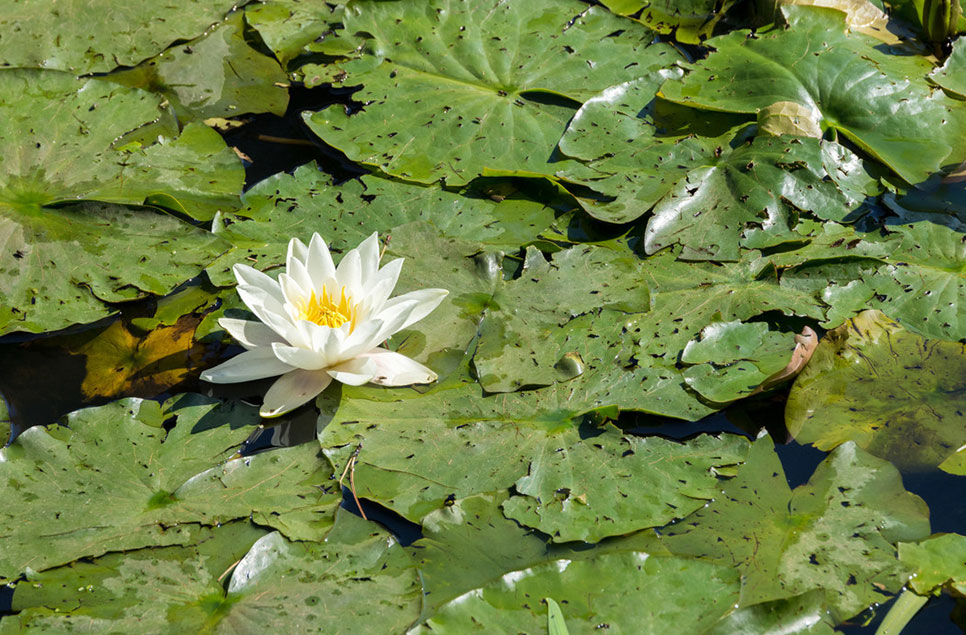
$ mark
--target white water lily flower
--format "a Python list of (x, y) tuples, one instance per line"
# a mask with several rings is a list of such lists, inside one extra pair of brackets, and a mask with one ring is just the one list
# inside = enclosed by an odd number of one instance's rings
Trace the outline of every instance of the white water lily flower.
[(353, 386), (370, 382), (388, 387), (435, 382), (437, 375), (431, 370), (404, 355), (379, 347), (389, 336), (420, 320), (437, 307), (449, 291), (442, 289), (422, 289), (390, 299), (404, 260), (397, 259), (380, 268), (379, 242), (376, 232), (344, 256), (336, 269), (324, 239), (316, 232), (307, 246), (294, 237), (289, 243), (285, 273), (280, 274), (277, 281), (254, 268), (239, 264), (233, 267), (240, 297), (261, 322), (222, 318), (218, 323), (248, 350), (201, 375), (202, 380), (215, 383), (235, 383), (281, 375), (267, 392), (260, 413), (265, 418), (282, 415), (314, 398), (334, 380)]

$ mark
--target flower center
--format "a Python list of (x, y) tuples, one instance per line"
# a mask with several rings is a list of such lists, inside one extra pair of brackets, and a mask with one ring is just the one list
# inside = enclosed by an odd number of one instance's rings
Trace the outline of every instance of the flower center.
[(345, 289), (341, 289), (341, 296), (337, 303), (335, 296), (329, 294), (327, 288), (323, 286), (321, 298), (313, 292), (307, 301), (303, 301), (300, 307), (301, 318), (315, 323), (322, 326), (337, 328), (350, 321), (350, 332), (355, 328), (356, 310), (350, 299), (346, 296)]

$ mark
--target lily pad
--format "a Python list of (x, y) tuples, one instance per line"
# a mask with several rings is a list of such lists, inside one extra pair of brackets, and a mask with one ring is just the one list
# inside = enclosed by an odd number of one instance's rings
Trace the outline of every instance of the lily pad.
[(89, 323), (117, 312), (114, 303), (137, 299), (148, 294), (164, 295), (186, 280), (198, 275), (204, 266), (225, 250), (228, 244), (210, 233), (180, 221), (167, 214), (148, 209), (138, 209), (109, 204), (85, 203), (46, 209), (19, 210), (7, 208), (0, 201), (0, 232), (8, 237), (0, 257), (0, 288), (4, 301), (0, 316), (0, 334), (16, 331), (39, 332), (58, 330), (77, 323)]
[(191, 544), (180, 546), (157, 547), (104, 555), (91, 561), (77, 561), (65, 566), (41, 572), (30, 572), (25, 580), (16, 585), (12, 605), (17, 614), (5, 616), (0, 625), (0, 633), (20, 633), (26, 631), (66, 632), (82, 629), (119, 632), (178, 630), (198, 632), (217, 623), (231, 606), (225, 601), (222, 578), (266, 531), (244, 520), (215, 528), (198, 529)]
[(853, 441), (871, 453), (906, 469), (923, 469), (937, 466), (966, 443), (966, 432), (962, 425), (966, 404), (966, 344), (926, 339), (906, 330), (879, 312), (870, 310), (862, 313), (826, 335), (809, 364), (795, 382), (786, 406), (786, 424), (790, 433), (801, 443), (809, 443), (826, 451), (848, 441)]
[(308, 124), (323, 140), (345, 152), (349, 158), (403, 179), (427, 183), (443, 179), (447, 185), (462, 185), (487, 170), (550, 175), (559, 165), (552, 164), (555, 144), (580, 102), (608, 86), (631, 79), (680, 59), (671, 46), (652, 43), (653, 31), (619, 18), (605, 10), (569, 0), (536, 0), (526, 5), (507, 3), (495, 7), (466, 0), (445, 0), (431, 5), (366, 1), (348, 4), (343, 20), (347, 32), (370, 34), (361, 58), (341, 64), (344, 86), (364, 85), (353, 97), (365, 105), (361, 111), (349, 116), (341, 107), (331, 107), (307, 117)]
[(684, 371), (685, 380), (689, 386), (711, 402), (726, 403), (751, 394), (766, 380), (786, 367), (796, 346), (794, 335), (770, 331), (766, 323), (745, 323), (734, 321), (713, 323), (702, 330), (700, 340), (690, 340), (682, 352), (681, 361), (687, 364), (695, 364)]
[(676, 555), (689, 555), (740, 570), (742, 577), (741, 606), (746, 606), (790, 598), (815, 589), (823, 589), (836, 624), (883, 598), (881, 593), (898, 591), (908, 578), (908, 569), (897, 560), (892, 542), (919, 540), (929, 534), (928, 511), (922, 499), (904, 490), (897, 469), (887, 462), (874, 457), (848, 442), (839, 447), (818, 467), (808, 483), (790, 491), (771, 439), (764, 435), (756, 441), (736, 477), (723, 485), (722, 494), (706, 508), (662, 531), (664, 546)]
[(243, 13), (237, 12), (203, 37), (184, 43), (170, 49), (132, 69), (114, 73), (109, 76), (112, 81), (162, 94), (171, 104), (181, 119), (186, 121), (222, 117), (230, 117), (251, 113), (270, 113), (283, 116), (288, 105), (287, 78), (276, 60), (258, 52), (246, 43), (243, 30), (244, 22)]
[(961, 596), (966, 595), (966, 537), (958, 534), (937, 534), (917, 543), (900, 543), (898, 547), (899, 559), (915, 572), (909, 584), (916, 593), (923, 595), (932, 594), (944, 588), (954, 591)]
[[(702, 633), (728, 611), (737, 598), (737, 572), (721, 566), (695, 560), (651, 556), (643, 552), (616, 552), (585, 560), (561, 559), (510, 572), (489, 584), (457, 598), (440, 608), (416, 633), (447, 632), (464, 632), (474, 627), (497, 632), (544, 632), (547, 620), (547, 607), (539, 598), (550, 597), (559, 602), (567, 627), (589, 632), (596, 628), (633, 625), (635, 632), (657, 634), (679, 629), (683, 632)], [(625, 600), (629, 595), (636, 599), (632, 602)]]
[(305, 0), (271, 0), (247, 6), (245, 10), (245, 19), (259, 34), (265, 43), (274, 53), (277, 59), (284, 65), (301, 53), (307, 45), (313, 43), (333, 28), (341, 20), (344, 1), (331, 1), (321, 4)]
[(233, 284), (230, 266), (239, 261), (263, 270), (283, 264), (289, 239), (295, 235), (307, 240), (313, 231), (318, 231), (336, 252), (354, 247), (375, 230), (383, 237), (391, 236), (393, 228), (415, 221), (427, 220), (445, 235), (474, 241), (478, 245), (510, 251), (535, 240), (554, 221), (555, 209), (517, 194), (498, 202), (488, 198), (463, 196), (433, 186), (425, 187), (368, 175), (335, 186), (330, 176), (311, 163), (300, 167), (292, 174), (278, 174), (258, 183), (243, 195), (244, 207), (236, 214), (223, 214), (213, 225), (213, 231), (233, 244), (235, 248), (210, 266), (207, 273), (217, 285)]
[(662, 525), (685, 516), (701, 507), (720, 491), (719, 475), (743, 460), (749, 445), (743, 437), (732, 435), (717, 437), (702, 435), (682, 444), (657, 437), (645, 438), (623, 435), (615, 428), (609, 426), (599, 431), (578, 433), (574, 428), (548, 437), (542, 447), (529, 448), (529, 471), (514, 483), (515, 493), (503, 505), (505, 514), (523, 525), (537, 529), (559, 542), (578, 540), (597, 542), (606, 537)]
[(210, 219), (217, 210), (229, 211), (237, 208), (245, 173), (238, 159), (216, 132), (200, 124), (190, 125), (178, 136), (177, 127), (165, 122), (161, 96), (98, 79), (77, 79), (65, 73), (19, 69), (0, 71), (0, 117), (9, 123), (0, 134), (0, 215), (39, 213), (45, 206), (85, 199), (124, 204), (158, 202), (201, 220)]
[[(20, 0), (6, 5), (0, 19), (0, 66), (34, 67), (70, 71), (78, 75), (97, 72), (107, 72), (119, 66), (132, 66), (159, 53), (175, 41), (189, 39), (201, 34), (236, 6), (234, 0), (190, 0), (186, 3), (159, 4), (150, 0), (137, 0), (113, 7), (111, 11), (92, 11), (88, 5), (64, 5), (54, 0)], [(45, 20), (38, 23), (37, 16), (45, 16)]]
[(827, 9), (787, 6), (781, 8), (787, 24), (751, 36), (743, 29), (706, 42), (717, 51), (693, 66), (682, 81), (669, 80), (660, 89), (661, 97), (695, 107), (727, 112), (754, 113), (779, 101), (794, 101), (821, 114), (822, 129), (834, 128), (911, 183), (918, 183), (943, 166), (960, 162), (966, 153), (950, 141), (966, 135), (966, 106), (930, 86), (924, 77), (933, 68), (923, 57), (912, 55), (891, 55), (879, 40), (848, 31), (843, 13)]
[(966, 80), (964, 76), (966, 72), (966, 38), (960, 37), (953, 42), (952, 51), (942, 67), (930, 74), (930, 79), (947, 91), (960, 96), (962, 98), (966, 98)]
[[(245, 521), (198, 531), (198, 537), (191, 545), (145, 549), (118, 553), (36, 574), (16, 588), (14, 603), (21, 613), (0, 625), (0, 633), (19, 632), (18, 628), (43, 628), (54, 632), (90, 627), (98, 630), (203, 632), (222, 634), (250, 632), (274, 627), (291, 633), (306, 628), (307, 623), (326, 631), (341, 628), (375, 629), (379, 632), (400, 632), (418, 616), (420, 596), (419, 579), (407, 555), (385, 530), (341, 511), (325, 542), (290, 542), (277, 532), (266, 534)], [(227, 590), (221, 579), (230, 575)]]
[(691, 44), (697, 44), (710, 36), (715, 26), (733, 3), (732, 0), (602, 0), (603, 4), (616, 13), (627, 16), (640, 14), (638, 19), (651, 28), (661, 33), (668, 34), (673, 33), (676, 40)]
[[(67, 426), (31, 427), (0, 452), (0, 481), (6, 504), (0, 515), (0, 535), (8, 547), (0, 556), (0, 578), (14, 578), (27, 569), (40, 570), (112, 551), (190, 543), (200, 525), (214, 525), (254, 514), (257, 522), (271, 526), (282, 526), (295, 538), (319, 537), (331, 521), (330, 510), (342, 500), (329, 482), (332, 472), (311, 445), (270, 452), (224, 463), (259, 421), (256, 408), (225, 404), (198, 396), (186, 395), (170, 399), (163, 407), (155, 402), (130, 399), (74, 412), (65, 419)], [(82, 501), (87, 504), (62, 505), (63, 500)]]
[(291, 632), (305, 629), (307, 625), (324, 632), (347, 630), (386, 633), (402, 632), (418, 617), (421, 600), (420, 580), (410, 558), (389, 532), (377, 525), (340, 510), (336, 514), (335, 523), (324, 542), (292, 542), (276, 531), (259, 540), (233, 571), (224, 601), (232, 608), (219, 625), (219, 633), (253, 632), (279, 628)]

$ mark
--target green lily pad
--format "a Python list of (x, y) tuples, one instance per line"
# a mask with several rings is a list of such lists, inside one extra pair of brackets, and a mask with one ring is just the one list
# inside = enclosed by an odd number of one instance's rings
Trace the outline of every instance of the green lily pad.
[(836, 624), (883, 598), (881, 592), (895, 592), (905, 584), (909, 570), (896, 559), (893, 542), (918, 540), (929, 534), (928, 510), (921, 499), (903, 489), (898, 471), (890, 463), (874, 457), (848, 442), (835, 449), (817, 469), (808, 483), (790, 491), (771, 439), (764, 435), (755, 443), (735, 478), (723, 484), (722, 495), (708, 506), (663, 531), (663, 545), (674, 555), (689, 555), (740, 570), (742, 577), (741, 606), (745, 606), (791, 598), (814, 589), (823, 589)]
[[(158, 98), (145, 92), (97, 80), (78, 80), (63, 73), (23, 70), (1, 70), (0, 94), (14, 97), (0, 100), (0, 117), (9, 123), (0, 136), (0, 231), (9, 238), (0, 259), (0, 289), (6, 300), (0, 319), (0, 333), (15, 331), (41, 332), (96, 320), (117, 310), (106, 304), (134, 299), (149, 294), (163, 295), (195, 275), (229, 245), (203, 230), (158, 213), (102, 204), (76, 204), (81, 198), (124, 204), (157, 203), (202, 217), (219, 209), (235, 208), (244, 175), (238, 160), (215, 132), (202, 125), (188, 125), (178, 138), (166, 138)], [(116, 150), (114, 141), (134, 129), (141, 136), (160, 133), (159, 142), (143, 147), (135, 140)]]
[(242, 12), (230, 16), (220, 25), (202, 37), (174, 47), (132, 69), (114, 73), (109, 76), (112, 81), (162, 94), (171, 104), (182, 120), (200, 120), (219, 117), (231, 117), (249, 113), (271, 113), (283, 116), (288, 104), (287, 78), (277, 61), (256, 51), (246, 43), (243, 32), (244, 20)]
[(180, 221), (169, 215), (149, 209), (137, 209), (109, 204), (87, 203), (27, 212), (11, 212), (0, 204), (0, 231), (9, 237), (0, 256), (0, 291), (5, 299), (0, 315), (0, 334), (16, 331), (38, 332), (58, 330), (74, 324), (92, 322), (116, 312), (117, 308), (110, 304), (139, 298), (149, 294), (164, 295), (184, 281), (197, 275), (204, 266), (226, 249), (227, 243), (205, 231)]
[(602, 0), (602, 3), (615, 13), (626, 16), (640, 14), (638, 19), (651, 28), (663, 34), (673, 33), (676, 40), (691, 44), (697, 44), (710, 36), (715, 26), (733, 3), (734, 0), (640, 0)]
[(272, 50), (279, 61), (284, 65), (301, 53), (310, 44), (316, 41), (341, 21), (344, 0), (338, 2), (330, 1), (322, 5), (318, 3), (304, 0), (269, 0), (269, 1), (247, 6), (245, 10), (245, 19), (259, 34), (267, 46)]
[(781, 633), (801, 635), (835, 635), (836, 631), (827, 607), (824, 593), (820, 590), (815, 590), (784, 600), (778, 600), (740, 608), (722, 618), (707, 634), (712, 635), (732, 635), (736, 633)]
[(198, 396), (184, 395), (164, 403), (127, 399), (69, 414), (63, 426), (29, 428), (0, 453), (0, 491), (8, 502), (0, 514), (0, 535), (9, 547), (0, 554), (0, 578), (14, 578), (28, 568), (37, 571), (111, 551), (189, 543), (200, 524), (214, 525), (254, 514), (256, 522), (280, 528), (296, 539), (319, 538), (331, 522), (331, 511), (342, 499), (330, 482), (332, 472), (312, 444), (224, 462), (259, 422), (256, 408), (225, 404)]
[(801, 443), (810, 443), (825, 451), (849, 441), (906, 469), (919, 469), (937, 466), (966, 443), (966, 432), (961, 423), (966, 407), (966, 344), (926, 339), (907, 331), (878, 311), (865, 311), (826, 335), (803, 372), (796, 380), (786, 406), (786, 424), (790, 433)]
[(793, 101), (819, 112), (823, 129), (834, 128), (911, 183), (917, 183), (946, 165), (960, 162), (965, 152), (950, 141), (966, 135), (966, 106), (930, 86), (924, 77), (933, 68), (923, 57), (912, 55), (890, 55), (880, 41), (847, 30), (845, 15), (834, 10), (786, 6), (781, 9), (788, 24), (749, 37), (749, 31), (737, 31), (706, 42), (717, 51), (693, 66), (682, 81), (668, 80), (660, 89), (660, 95), (674, 102), (718, 111), (753, 113), (778, 101)]
[(514, 483), (516, 494), (502, 504), (505, 514), (523, 525), (537, 529), (559, 542), (578, 540), (597, 542), (607, 536), (625, 534), (645, 528), (659, 526), (681, 518), (698, 509), (717, 494), (720, 488), (719, 475), (742, 461), (749, 447), (744, 437), (729, 435), (718, 437), (703, 435), (682, 444), (657, 437), (645, 438), (624, 435), (609, 425), (604, 430), (582, 435), (574, 428), (549, 436), (542, 446), (527, 448), (530, 456), (528, 472)]
[(0, 135), (0, 164), (4, 169), (0, 177), (0, 212), (5, 216), (15, 213), (39, 212), (45, 206), (85, 199), (124, 204), (159, 203), (201, 220), (210, 219), (216, 211), (237, 209), (244, 176), (242, 165), (216, 132), (200, 124), (187, 126), (180, 136), (170, 122), (165, 123), (162, 97), (104, 80), (78, 79), (65, 73), (16, 69), (0, 71), (0, 114), (8, 124)]
[(642, 633), (663, 633), (679, 629), (683, 632), (702, 633), (729, 610), (737, 598), (737, 573), (725, 567), (697, 560), (649, 556), (643, 552), (606, 553), (589, 560), (561, 559), (506, 573), (502, 578), (457, 598), (439, 609), (416, 633), (441, 632), (464, 632), (476, 626), (492, 632), (544, 632), (547, 620), (547, 606), (538, 598), (551, 597), (559, 603), (568, 627), (589, 632), (596, 628), (627, 627)]
[(229, 268), (238, 261), (263, 270), (283, 264), (289, 239), (296, 235), (306, 241), (317, 230), (333, 249), (339, 251), (353, 248), (375, 230), (383, 237), (391, 236), (395, 227), (421, 220), (429, 221), (445, 235), (474, 241), (479, 246), (510, 251), (535, 240), (554, 220), (555, 210), (517, 193), (498, 202), (488, 198), (462, 196), (439, 188), (414, 185), (368, 175), (335, 186), (330, 177), (312, 163), (300, 167), (292, 174), (278, 174), (258, 183), (243, 195), (244, 207), (236, 214), (223, 214), (213, 225), (214, 232), (236, 246), (210, 266), (207, 272), (216, 285), (234, 284)]
[[(109, 71), (119, 66), (132, 66), (159, 53), (175, 41), (189, 39), (201, 34), (235, 8), (235, 2), (223, 0), (191, 0), (186, 3), (159, 4), (150, 0), (137, 0), (112, 7), (112, 11), (98, 11), (82, 4), (66, 6), (54, 0), (20, 0), (5, 5), (0, 21), (0, 66), (34, 67), (69, 71), (78, 74)], [(38, 22), (38, 16), (44, 16), (44, 20)]]
[(751, 394), (770, 377), (786, 367), (797, 344), (792, 334), (770, 331), (766, 323), (745, 323), (734, 321), (712, 323), (702, 330), (700, 340), (690, 340), (682, 352), (681, 362), (694, 365), (685, 370), (684, 375), (688, 386), (710, 401), (717, 403), (726, 403)]
[(941, 68), (937, 69), (930, 74), (930, 79), (947, 91), (966, 99), (966, 80), (964, 76), (966, 72), (966, 38), (957, 38), (952, 45), (952, 51)]
[[(581, 543), (566, 545), (545, 544), (543, 539), (502, 516), (499, 506), (507, 495), (494, 493), (457, 500), (424, 518), (424, 537), (410, 547), (423, 577), (426, 597), (420, 632), (465, 632), (472, 614), (485, 630), (545, 633), (547, 608), (541, 599), (548, 596), (558, 602), (568, 627), (578, 633), (607, 623), (612, 628), (656, 633), (665, 632), (673, 619), (689, 632), (701, 633), (729, 610), (737, 597), (738, 579), (733, 571), (692, 560), (661, 557), (638, 549), (630, 542), (592, 548)], [(688, 591), (697, 591), (700, 595), (688, 600)], [(618, 586), (607, 593), (607, 580)], [(589, 587), (596, 591), (588, 597), (586, 592)], [(455, 561), (464, 566), (453, 567)]]
[(905, 542), (898, 544), (899, 559), (915, 573), (908, 583), (916, 593), (923, 595), (932, 594), (943, 588), (951, 589), (961, 596), (966, 594), (966, 537), (958, 534), (937, 534), (917, 543)]
[(341, 510), (336, 513), (335, 523), (324, 542), (292, 542), (276, 531), (258, 541), (233, 571), (224, 601), (232, 608), (219, 625), (219, 633), (255, 632), (278, 628), (289, 633), (309, 628), (327, 632), (346, 630), (385, 633), (403, 632), (419, 615), (421, 594), (419, 577), (408, 555), (386, 529)]
[[(400, 632), (419, 615), (420, 594), (419, 579), (408, 556), (386, 531), (373, 524), (340, 511), (325, 542), (290, 542), (277, 532), (268, 534), (247, 523), (233, 523), (217, 528), (200, 530), (192, 545), (144, 549), (113, 554), (30, 576), (16, 588), (14, 603), (21, 612), (12, 619), (3, 618), (0, 633), (17, 632), (25, 628), (62, 632), (80, 628), (117, 631), (240, 633), (275, 628), (288, 632), (303, 630), (309, 625), (325, 631), (342, 628), (373, 629), (377, 632)], [(230, 575), (226, 590), (222, 579)]]
[[(631, 254), (585, 245), (559, 251), (549, 263), (536, 248), (528, 248), (519, 278), (502, 286), (491, 300), (480, 331), (480, 343), (474, 356), (474, 363), (481, 385), (489, 392), (508, 392), (527, 386), (549, 385), (572, 377), (560, 365), (566, 362), (558, 345), (562, 327), (568, 331), (567, 324), (574, 317), (603, 310), (637, 314), (650, 309), (649, 289), (637, 279), (638, 259)], [(580, 351), (574, 351), (574, 374), (581, 374)]]
[(196, 531), (194, 540), (189, 545), (150, 548), (107, 554), (91, 561), (77, 561), (65, 566), (41, 572), (29, 572), (26, 579), (16, 585), (11, 607), (18, 614), (4, 617), (0, 625), (0, 633), (19, 633), (32, 630), (43, 632), (67, 632), (84, 629), (106, 632), (123, 632), (178, 630), (185, 632), (203, 632), (203, 627), (216, 625), (229, 608), (231, 603), (225, 601), (222, 578), (266, 531), (242, 520), (214, 528), (204, 528)]
[(354, 160), (404, 179), (427, 183), (443, 179), (449, 185), (462, 185), (487, 170), (548, 175), (561, 165), (552, 163), (555, 145), (580, 101), (613, 84), (635, 78), (680, 58), (668, 44), (651, 44), (654, 32), (602, 10), (569, 0), (536, 0), (528, 4), (508, 3), (495, 7), (466, 0), (448, 0), (436, 6), (365, 1), (348, 4), (343, 20), (347, 33), (369, 33), (362, 57), (340, 65), (343, 85), (364, 85), (353, 97), (365, 104), (364, 110), (348, 116), (342, 107), (331, 107), (305, 118), (314, 132)]

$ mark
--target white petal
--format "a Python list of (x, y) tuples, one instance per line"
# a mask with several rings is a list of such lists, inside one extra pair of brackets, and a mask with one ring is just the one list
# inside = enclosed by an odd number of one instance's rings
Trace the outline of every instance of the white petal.
[[(286, 272), (291, 278), (304, 292), (306, 298), (309, 294), (313, 289), (313, 283), (305, 265), (301, 260), (294, 258), (289, 258), (287, 262), (287, 268)], [(279, 281), (281, 285), (281, 275)]]
[(204, 371), (201, 375), (201, 379), (213, 383), (237, 383), (279, 375), (291, 371), (293, 367), (280, 361), (273, 352), (271, 348), (257, 348), (240, 354), (213, 368)]
[(302, 337), (287, 314), (282, 304), (277, 301), (262, 288), (243, 285), (239, 285), (236, 289), (242, 300), (257, 317), (285, 340), (294, 346), (303, 346), (307, 344)]
[(268, 347), (274, 342), (284, 341), (282, 337), (266, 325), (260, 322), (230, 318), (220, 318), (217, 323), (245, 348), (250, 350), (259, 347)]
[(284, 310), (291, 320), (295, 321), (300, 319), (300, 308), (306, 303), (310, 296), (310, 288), (302, 287), (299, 282), (285, 273), (279, 275), (279, 284), (285, 299)]
[(403, 262), (401, 258), (390, 262), (371, 278), (365, 282), (365, 302), (371, 312), (375, 313), (381, 310), (395, 286), (397, 282)]
[(331, 255), (323, 238), (316, 232), (310, 241), (306, 263), (307, 270), (312, 282), (313, 289), (319, 290), (331, 279), (335, 277), (335, 267)]
[(437, 374), (423, 365), (401, 354), (377, 347), (374, 351), (361, 355), (371, 360), (376, 364), (376, 374), (370, 381), (376, 384), (387, 386), (399, 386), (430, 383), (437, 380)]
[(277, 358), (291, 367), (307, 370), (319, 370), (328, 366), (326, 357), (323, 351), (316, 350), (291, 346), (280, 343), (273, 343), (272, 350)]
[(374, 318), (383, 322), (383, 327), (376, 336), (375, 341), (376, 344), (380, 343), (396, 332), (402, 329), (404, 324), (414, 322), (410, 319), (413, 311), (417, 309), (419, 305), (416, 301), (403, 302), (388, 306), (393, 303), (387, 303), (387, 306)]
[(286, 413), (300, 406), (313, 398), (324, 390), (331, 382), (331, 377), (324, 371), (293, 370), (279, 378), (266, 393), (260, 412), (261, 417), (275, 417)]
[(235, 264), (232, 270), (239, 285), (261, 288), (280, 303), (285, 302), (278, 284), (275, 280), (266, 274), (249, 266), (241, 264)]
[(287, 265), (292, 259), (296, 259), (304, 263), (307, 259), (307, 247), (297, 238), (293, 237), (289, 242), (286, 260)]
[(409, 315), (407, 319), (397, 330), (401, 330), (422, 319), (435, 309), (449, 293), (446, 289), (422, 289), (404, 294), (391, 299), (385, 305), (386, 310), (398, 304), (414, 301), (418, 303), (417, 308)]
[(341, 361), (353, 358), (362, 353), (371, 350), (383, 340), (377, 339), (380, 333), (383, 329), (383, 322), (380, 320), (369, 320), (360, 324), (343, 342), (338, 352), (339, 358), (330, 358), (330, 360), (337, 359)]
[(353, 249), (346, 254), (340, 262), (337, 269), (336, 277), (340, 285), (344, 286), (347, 295), (352, 296), (354, 301), (358, 301), (363, 296), (363, 290), (361, 284), (361, 268), (360, 255), (358, 250)]
[(327, 369), (327, 372), (336, 380), (342, 383), (353, 386), (358, 386), (367, 383), (375, 376), (377, 365), (368, 358), (357, 357)]
[(357, 248), (360, 256), (361, 274), (361, 279), (364, 284), (379, 270), (380, 248), (377, 232), (373, 232), (370, 236), (365, 239)]

